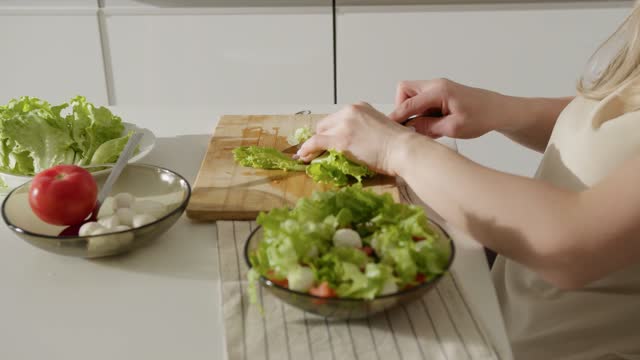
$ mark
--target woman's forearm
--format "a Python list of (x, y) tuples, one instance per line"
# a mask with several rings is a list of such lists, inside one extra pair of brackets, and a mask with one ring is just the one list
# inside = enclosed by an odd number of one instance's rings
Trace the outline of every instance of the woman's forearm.
[(544, 183), (495, 171), (481, 166), (437, 143), (418, 135), (410, 134), (405, 138), (389, 159), (397, 175), (402, 177), (426, 203), (456, 227), (467, 232), (484, 245), (539, 272), (549, 280), (561, 286), (570, 286), (571, 279), (566, 280), (566, 255), (563, 248), (568, 232), (572, 231), (570, 224), (577, 224), (575, 212), (579, 198), (577, 193), (565, 191)]
[(497, 130), (514, 141), (522, 145), (539, 152), (543, 152), (546, 148), (554, 126), (558, 117), (562, 111), (574, 97), (556, 98), (536, 98), (506, 97), (504, 112), (508, 115), (498, 126)]

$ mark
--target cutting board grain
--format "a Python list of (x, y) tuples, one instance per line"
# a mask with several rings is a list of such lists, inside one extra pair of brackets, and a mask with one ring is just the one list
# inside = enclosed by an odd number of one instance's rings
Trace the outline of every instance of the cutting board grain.
[[(326, 115), (226, 115), (221, 117), (211, 139), (196, 179), (187, 212), (189, 218), (199, 221), (232, 220), (253, 220), (262, 211), (268, 211), (276, 207), (291, 206), (300, 198), (309, 196), (315, 191), (325, 191), (333, 186), (314, 183), (304, 172), (288, 172), (277, 170), (264, 170), (243, 167), (235, 163), (232, 151), (235, 147), (253, 145), (277, 148), (281, 150), (288, 148), (287, 137), (300, 127), (310, 125), (314, 128), (316, 122)], [(390, 192), (394, 197), (399, 198), (394, 178), (378, 176), (363, 184), (377, 192)]]

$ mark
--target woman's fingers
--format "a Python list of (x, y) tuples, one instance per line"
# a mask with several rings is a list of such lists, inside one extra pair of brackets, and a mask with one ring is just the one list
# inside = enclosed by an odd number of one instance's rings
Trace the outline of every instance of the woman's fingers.
[(455, 138), (459, 137), (459, 125), (461, 121), (460, 116), (456, 114), (452, 114), (444, 117), (423, 117), (417, 118), (406, 125), (411, 126), (415, 128), (418, 133), (434, 138), (445, 136)]
[(396, 107), (403, 103), (406, 100), (414, 96), (418, 93), (416, 89), (415, 81), (401, 81), (398, 85), (396, 90), (395, 105)]
[(325, 150), (331, 147), (331, 137), (323, 135), (316, 134), (304, 143), (296, 154), (301, 161), (308, 162), (312, 160), (319, 155)]
[(437, 133), (434, 128), (437, 124), (444, 122), (444, 117), (421, 117), (409, 122), (406, 126), (411, 126), (419, 133), (433, 138), (441, 134)]
[[(420, 86), (420, 90), (415, 95), (407, 98), (395, 107), (397, 108), (388, 116), (394, 121), (401, 122), (413, 115), (422, 114), (435, 109), (443, 113), (447, 113), (446, 105), (448, 94), (451, 86), (451, 82), (445, 79), (439, 79), (426, 82)], [(396, 100), (403, 98), (399, 97)]]
[(442, 94), (439, 90), (435, 89), (433, 90), (428, 90), (406, 100), (398, 106), (395, 109), (389, 116), (392, 121), (401, 122), (411, 116), (424, 113), (432, 109), (442, 109), (444, 100)]

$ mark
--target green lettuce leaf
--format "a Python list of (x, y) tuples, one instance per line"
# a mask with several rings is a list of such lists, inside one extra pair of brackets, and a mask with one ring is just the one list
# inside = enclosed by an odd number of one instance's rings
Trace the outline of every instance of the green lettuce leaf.
[(35, 98), (24, 97), (19, 100), (11, 100), (2, 113), (0, 136), (7, 147), (9, 159), (7, 168), (1, 170), (18, 174), (31, 175), (57, 164), (66, 163), (73, 163), (75, 159), (75, 152), (72, 146), (74, 142), (70, 135), (64, 119), (60, 117), (61, 107), (51, 107), (48, 103)]
[(293, 145), (297, 145), (301, 144), (305, 142), (313, 136), (313, 132), (310, 127), (303, 127), (295, 130), (293, 134), (287, 138), (288, 143), (293, 146)]
[(113, 163), (117, 162), (117, 161), (133, 132), (132, 132), (127, 135), (119, 138), (109, 140), (101, 144), (95, 151), (91, 159), (90, 164), (94, 165), (97, 164), (106, 164)]
[[(346, 158), (341, 152), (334, 150), (329, 150), (323, 155), (313, 160), (308, 166), (299, 161), (294, 160), (284, 154), (273, 148), (269, 148), (253, 146), (245, 146), (234, 149), (234, 155), (236, 162), (243, 166), (273, 170), (277, 169), (293, 171), (305, 171), (314, 181), (339, 186), (345, 186), (353, 182), (360, 182), (365, 178), (375, 176), (374, 172), (370, 170), (365, 166), (358, 164)], [(303, 127), (296, 130), (293, 135), (288, 138), (288, 142), (292, 145), (298, 145), (308, 140), (313, 134), (312, 130), (308, 127)]]
[(376, 174), (370, 170), (365, 166), (356, 163), (346, 158), (342, 153), (335, 150), (328, 150), (325, 154), (311, 161), (310, 165), (306, 169), (307, 174), (315, 181), (321, 183), (334, 184), (338, 186), (346, 186), (353, 180), (360, 182), (365, 178)]
[(242, 166), (272, 170), (277, 169), (288, 171), (304, 171), (307, 165), (292, 159), (274, 148), (261, 147), (255, 146), (242, 146), (233, 150), (235, 160)]
[[(23, 97), (11, 100), (8, 104), (0, 107), (0, 171), (20, 175), (32, 175), (45, 169), (60, 164), (89, 165), (94, 157), (101, 162), (114, 162), (124, 147), (122, 143), (127, 137), (123, 137), (124, 127), (120, 118), (104, 107), (96, 108), (83, 97), (78, 96), (65, 103), (55, 106), (34, 97)], [(99, 149), (101, 154), (95, 155)], [(68, 113), (65, 117), (62, 112)]]
[[(104, 107), (97, 108), (92, 104), (87, 102), (84, 97), (79, 96), (72, 99), (70, 103), (72, 109), (72, 113), (66, 117), (69, 126), (77, 147), (82, 155), (77, 163), (80, 165), (103, 163), (94, 161), (94, 155), (99, 148), (106, 142), (120, 138), (118, 144), (122, 143), (124, 128), (121, 118), (112, 114), (111, 111)], [(101, 160), (110, 158), (113, 159), (113, 154), (102, 154), (97, 157)], [(128, 140), (127, 136), (123, 145), (118, 153), (122, 151)], [(117, 147), (117, 144), (110, 144), (111, 147)], [(112, 162), (117, 161), (117, 157)]]

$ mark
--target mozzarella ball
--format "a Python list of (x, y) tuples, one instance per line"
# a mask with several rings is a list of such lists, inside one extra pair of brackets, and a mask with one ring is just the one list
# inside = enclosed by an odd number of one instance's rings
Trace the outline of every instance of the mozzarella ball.
[[(106, 253), (112, 252), (119, 248), (120, 244), (118, 241), (111, 236), (100, 236), (98, 237), (93, 237), (89, 239), (87, 248), (89, 255), (93, 256), (98, 255), (98, 256), (102, 255)], [(109, 231), (104, 229), (101, 231)]]
[(387, 295), (392, 294), (398, 292), (398, 287), (394, 280), (392, 279), (387, 279), (384, 284), (382, 289), (380, 293), (380, 295)]
[(113, 214), (114, 214), (114, 205), (115, 203), (113, 197), (107, 197), (103, 202), (100, 207), (98, 214), (98, 218), (109, 216)]
[(153, 216), (148, 214), (137, 214), (135, 215), (134, 215), (132, 223), (134, 228), (140, 227), (155, 221), (157, 219)]
[(132, 210), (137, 214), (147, 214), (159, 219), (161, 217), (166, 214), (166, 207), (164, 204), (157, 201), (149, 200), (140, 200), (134, 202), (132, 206)]
[(135, 200), (134, 196), (129, 193), (118, 193), (118, 194), (114, 196), (113, 209), (116, 210), (122, 208), (130, 208), (135, 201)]
[(114, 232), (118, 232), (130, 230), (131, 228), (130, 226), (124, 225), (117, 225), (113, 230)]
[(125, 225), (129, 227), (132, 226), (133, 222), (133, 218), (135, 214), (133, 210), (129, 208), (119, 208), (118, 210), (117, 208), (115, 215), (117, 216), (120, 225)]
[(313, 285), (315, 279), (313, 271), (309, 268), (300, 266), (290, 271), (287, 277), (289, 289), (296, 291), (303, 292), (307, 292)]
[(113, 231), (103, 226), (101, 226), (90, 233), (90, 235), (94, 236), (107, 234)]
[(102, 225), (97, 222), (87, 222), (80, 227), (79, 231), (79, 235), (83, 237), (91, 235), (94, 231), (98, 229), (103, 227)]
[(104, 217), (98, 220), (98, 223), (104, 227), (108, 229), (112, 229), (116, 227), (121, 224), (120, 223), (118, 217), (119, 216), (113, 215), (105, 217)]
[(362, 248), (362, 241), (358, 233), (351, 229), (340, 229), (336, 231), (333, 237), (334, 246), (339, 247), (347, 247)]

